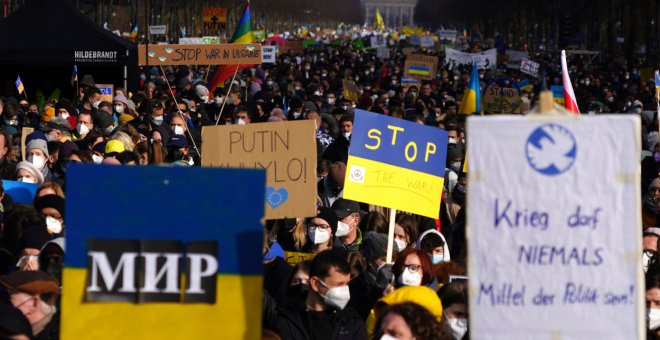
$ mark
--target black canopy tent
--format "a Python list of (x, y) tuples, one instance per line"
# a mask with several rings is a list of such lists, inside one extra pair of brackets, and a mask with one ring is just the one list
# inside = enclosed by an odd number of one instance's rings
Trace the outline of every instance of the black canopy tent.
[(67, 92), (74, 64), (78, 67), (79, 79), (86, 73), (92, 74), (98, 83), (111, 83), (117, 86), (132, 87), (133, 83), (128, 84), (128, 79), (134, 80), (137, 69), (137, 45), (126, 40), (101, 27), (75, 8), (68, 0), (28, 0), (25, 5), (0, 22), (0, 79), (5, 79), (4, 95), (12, 89), (8, 82), (13, 83), (19, 73), (27, 90), (41, 88), (47, 89), (58, 87)]

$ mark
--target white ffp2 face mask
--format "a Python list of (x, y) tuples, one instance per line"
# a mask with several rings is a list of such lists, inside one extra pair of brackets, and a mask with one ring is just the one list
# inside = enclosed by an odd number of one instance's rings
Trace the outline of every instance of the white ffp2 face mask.
[(349, 301), (350, 299), (350, 291), (348, 285), (345, 286), (329, 288), (323, 281), (319, 280), (321, 284), (329, 289), (323, 298), (324, 298), (326, 304), (339, 310), (343, 310)]
[(326, 243), (330, 238), (330, 232), (326, 230), (321, 230), (317, 228), (318, 229), (311, 229), (308, 234), (311, 241), (316, 245)]
[(38, 169), (40, 170), (43, 169), (44, 165), (45, 165), (45, 161), (44, 157), (37, 155), (30, 155), (27, 160), (31, 163)]
[(52, 234), (57, 234), (61, 233), (62, 229), (62, 222), (50, 216), (46, 216), (46, 222), (48, 231)]
[(81, 124), (78, 124), (76, 129), (79, 135), (82, 136), (83, 136), (89, 133), (89, 129), (85, 124), (79, 123)]
[(399, 281), (402, 285), (411, 286), (420, 286), (422, 282), (422, 275), (417, 271), (413, 272), (408, 269), (409, 268), (404, 268), (403, 272), (400, 276)]
[(338, 227), (336, 232), (336, 236), (341, 237), (343, 237), (349, 234), (351, 230), (349, 224), (339, 221), (338, 223)]
[(407, 245), (406, 241), (398, 238), (395, 238), (394, 240), (398, 248), (399, 252), (403, 251), (407, 246)]
[(647, 317), (649, 328), (649, 330), (652, 330), (660, 326), (660, 309), (656, 309), (650, 308), (651, 309), (647, 309)]
[(95, 154), (93, 154), (92, 157), (94, 164), (101, 164), (103, 160), (103, 157), (99, 155)]
[(31, 183), (35, 184), (36, 182), (33, 178), (25, 177), (18, 177), (17, 180), (19, 182), (27, 183)]
[(464, 318), (454, 318), (450, 319), (448, 318), (447, 320), (450, 327), (451, 328), (453, 337), (457, 340), (461, 340), (463, 338), (467, 331), (468, 327), (468, 320)]
[(172, 127), (172, 131), (174, 135), (184, 135), (184, 131), (183, 127), (177, 125), (173, 125)]

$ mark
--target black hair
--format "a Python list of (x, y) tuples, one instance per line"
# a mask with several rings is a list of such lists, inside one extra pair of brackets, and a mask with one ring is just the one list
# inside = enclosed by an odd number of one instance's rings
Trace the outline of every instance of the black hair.
[(420, 249), (428, 253), (432, 253), (435, 248), (446, 245), (444, 241), (443, 241), (441, 236), (436, 233), (432, 232), (427, 234), (423, 237), (423, 238), (420, 243)]
[(330, 249), (321, 252), (316, 255), (312, 261), (310, 268), (310, 277), (315, 276), (322, 280), (329, 276), (331, 268), (335, 268), (336, 271), (342, 274), (348, 275), (352, 272), (345, 251), (339, 251)]

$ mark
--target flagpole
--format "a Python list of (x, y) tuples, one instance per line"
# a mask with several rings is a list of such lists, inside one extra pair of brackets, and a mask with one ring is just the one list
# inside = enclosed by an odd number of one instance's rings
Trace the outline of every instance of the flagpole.
[(223, 102), (220, 112), (217, 118), (215, 126), (216, 125), (218, 125), (220, 118), (224, 110), (225, 104), (226, 106), (227, 99), (230, 93), (232, 87), (240, 65), (237, 64), (236, 67), (234, 74), (228, 88), (227, 93), (227, 94), (224, 101)]
[[(178, 104), (178, 102), (172, 91), (172, 88), (169, 82), (163, 69), (162, 65), (160, 66), (159, 66), (167, 85), (169, 89), (170, 94), (172, 97), (177, 107), (177, 111), (179, 111)], [(201, 154), (190, 131), (189, 132), (190, 128), (186, 129), (186, 130), (188, 134), (199, 157), (201, 157)], [(187, 126), (187, 121), (186, 124)]]

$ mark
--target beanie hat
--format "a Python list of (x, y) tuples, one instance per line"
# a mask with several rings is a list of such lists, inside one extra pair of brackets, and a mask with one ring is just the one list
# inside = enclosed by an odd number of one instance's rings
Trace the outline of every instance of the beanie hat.
[(385, 296), (378, 301), (386, 303), (388, 305), (401, 304), (399, 303), (411, 302), (415, 303), (423, 307), (440, 321), (443, 316), (443, 307), (440, 299), (433, 289), (423, 286), (404, 286), (394, 290), (392, 293)]
[(204, 94), (208, 94), (209, 92), (209, 91), (205, 86), (201, 85), (197, 85), (195, 88), (195, 94), (199, 97), (201, 98)]
[(114, 97), (113, 102), (118, 102), (122, 103), (127, 106), (128, 106), (128, 101), (125, 95), (121, 93)]
[(45, 225), (41, 226), (35, 225), (24, 230), (19, 239), (19, 244), (18, 251), (28, 248), (41, 249), (45, 243), (49, 241), (51, 237)]
[(60, 99), (56, 104), (55, 109), (55, 113), (59, 112), (60, 109), (64, 109), (65, 110), (70, 114), (74, 114), (76, 113), (71, 111), (73, 111), (71, 103), (72, 102), (67, 99)]
[(338, 227), (338, 220), (339, 222), (337, 215), (333, 209), (326, 207), (319, 207), (318, 210), (317, 214), (314, 218), (319, 218), (325, 220), (331, 228), (332, 232), (332, 235), (335, 235)]
[(44, 132), (40, 131), (35, 131), (27, 135), (26, 140), (26, 144), (35, 139), (39, 139), (44, 141), (45, 143), (47, 140), (47, 138)]
[[(362, 243), (359, 250), (365, 258), (368, 263), (376, 260), (386, 255), (387, 247), (388, 236), (386, 234), (373, 232), (369, 232), (366, 236), (363, 237)], [(393, 252), (398, 252), (399, 250), (395, 241), (393, 244)]]
[(62, 217), (65, 213), (65, 199), (57, 195), (51, 194), (39, 197), (35, 198), (34, 202), (34, 206), (39, 212), (45, 208), (52, 208), (58, 211)]
[(22, 161), (18, 163), (16, 167), (16, 171), (22, 169), (29, 172), (36, 180), (37, 184), (42, 184), (44, 181), (44, 177), (41, 171), (35, 167), (32, 163), (26, 161)]
[(27, 145), (26, 151), (29, 152), (29, 150), (34, 149), (38, 149), (42, 151), (47, 158), (49, 155), (47, 143), (45, 140), (39, 139), (32, 139)]
[(97, 111), (94, 115), (93, 119), (94, 121), (94, 125), (98, 127), (103, 130), (104, 130), (109, 126), (114, 124), (114, 121), (110, 114), (107, 113), (103, 111)]
[(125, 151), (125, 146), (121, 141), (117, 140), (110, 140), (106, 142), (105, 150), (105, 154), (116, 153), (121, 153)]
[(461, 149), (457, 146), (451, 147), (453, 146), (449, 146), (447, 152), (447, 160), (450, 161), (451, 161), (458, 158), (463, 158), (463, 153)]
[(9, 290), (23, 293), (31, 295), (40, 295), (43, 301), (51, 305), (55, 304), (59, 290), (59, 283), (57, 279), (51, 275), (43, 271), (16, 271), (0, 278), (0, 283)]
[(49, 107), (45, 108), (42, 114), (42, 121), (45, 122), (50, 122), (50, 121), (55, 115), (55, 109), (52, 107)]
[(67, 140), (60, 146), (59, 151), (59, 158), (62, 159), (68, 159), (74, 151), (79, 151), (79, 149), (77, 145), (73, 142), (69, 140)]

